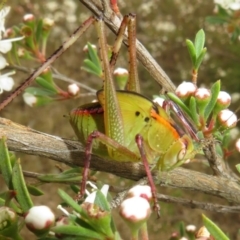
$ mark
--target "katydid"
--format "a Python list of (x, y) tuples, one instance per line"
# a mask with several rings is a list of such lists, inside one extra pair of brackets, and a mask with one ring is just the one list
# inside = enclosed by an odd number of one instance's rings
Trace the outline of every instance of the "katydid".
[[(145, 156), (149, 164), (154, 164), (159, 171), (170, 170), (182, 164), (188, 159), (192, 157), (194, 147), (191, 138), (185, 134), (180, 134), (174, 122), (164, 109), (139, 93), (139, 86), (136, 66), (135, 45), (135, 15), (129, 15), (124, 18), (120, 32), (125, 32), (126, 22), (128, 26), (128, 32), (130, 36), (129, 45), (130, 62), (129, 79), (127, 86), (127, 90), (115, 90), (112, 74), (112, 60), (109, 62), (107, 51), (107, 44), (104, 32), (104, 24), (101, 19), (97, 19), (96, 23), (100, 47), (100, 56), (102, 64), (104, 85), (102, 90), (97, 92), (97, 96), (98, 102), (86, 104), (71, 111), (70, 116), (70, 122), (74, 130), (80, 141), (86, 145), (86, 162), (91, 160), (89, 151), (101, 156), (110, 158), (115, 161), (138, 162)], [(82, 184), (82, 191), (84, 191), (86, 182), (88, 163), (85, 166)], [(117, 39), (122, 38), (119, 35)], [(117, 55), (117, 51), (113, 54)], [(120, 45), (117, 42), (116, 46)]]

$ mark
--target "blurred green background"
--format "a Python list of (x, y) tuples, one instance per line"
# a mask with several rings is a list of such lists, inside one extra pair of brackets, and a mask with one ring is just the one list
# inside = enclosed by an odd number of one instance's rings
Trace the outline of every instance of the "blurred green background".
[[(119, 5), (122, 15), (132, 12), (137, 14), (137, 37), (146, 47), (176, 85), (191, 78), (191, 64), (185, 44), (185, 39), (189, 38), (193, 40), (196, 33), (202, 27), (206, 34), (206, 45), (208, 52), (199, 72), (198, 85), (209, 87), (213, 81), (222, 79), (222, 89), (234, 95), (233, 102), (230, 108), (234, 111), (239, 107), (240, 77), (239, 65), (240, 61), (240, 55), (239, 40), (232, 43), (225, 28), (219, 25), (211, 25), (205, 21), (206, 17), (214, 14), (214, 5), (212, 1), (169, 0), (165, 1), (157, 0), (147, 0), (143, 1), (134, 0), (130, 1), (119, 1)], [(45, 0), (39, 1), (35, 0), (8, 0), (6, 4), (11, 6), (11, 11), (6, 20), (6, 27), (10, 27), (22, 21), (22, 17), (27, 13), (32, 13), (37, 18), (47, 17), (56, 21), (49, 39), (47, 50), (48, 56), (91, 14), (78, 0)], [(67, 138), (76, 138), (67, 119), (62, 117), (73, 108), (84, 103), (90, 102), (96, 98), (93, 96), (53, 103), (44, 107), (32, 108), (26, 105), (20, 95), (2, 112), (1, 116), (16, 122), (47, 133)], [(201, 213), (205, 214), (218, 224), (233, 239), (239, 239), (238, 232), (240, 218), (238, 214), (225, 214), (205, 212), (198, 210), (184, 208), (180, 205), (161, 204), (162, 210), (162, 218), (156, 221), (156, 215), (152, 215), (152, 220), (149, 224), (149, 229), (152, 235), (151, 239), (167, 239), (172, 232), (176, 231), (179, 221), (184, 221), (185, 224), (194, 224), (198, 227), (202, 226), (201, 219)], [(84, 56), (83, 48), (87, 41), (97, 44), (96, 30), (93, 27), (62, 56), (53, 65), (60, 73), (96, 89), (101, 88), (101, 81), (96, 77), (80, 70)], [(43, 159), (33, 156), (16, 153), (22, 160), (23, 169), (43, 173), (58, 172), (54, 162), (47, 159)], [(154, 94), (158, 94), (161, 89), (144, 68), (139, 63), (139, 73), (143, 94), (150, 97)], [(56, 208), (60, 200), (57, 194), (58, 184), (48, 185), (41, 186), (46, 192), (45, 196), (34, 199), (36, 203), (49, 205), (59, 215)], [(194, 192), (190, 193), (175, 189), (162, 189), (158, 191), (174, 196), (179, 196), (200, 201), (227, 204), (225, 202), (213, 197)], [(123, 46), (117, 66), (127, 67), (127, 49)], [(109, 175), (101, 174), (107, 183), (114, 184), (127, 185), (123, 180), (116, 179)], [(17, 74), (13, 76), (15, 81), (15, 87), (25, 80), (28, 75), (18, 70)], [(119, 231), (128, 239), (127, 227), (120, 219), (116, 212), (115, 216), (119, 225)], [(238, 161), (239, 154), (235, 153), (228, 159), (233, 167)], [(26, 67), (35, 67), (38, 65), (23, 61), (22, 65)], [(66, 90), (68, 84), (62, 81), (58, 81), (59, 85)], [(111, 44), (115, 37), (108, 31), (109, 40)], [(8, 95), (4, 92), (0, 97), (1, 101)], [(208, 168), (201, 167), (201, 171), (210, 172)], [(30, 235), (26, 230), (26, 239), (30, 239)], [(81, 88), (82, 93), (87, 92)]]

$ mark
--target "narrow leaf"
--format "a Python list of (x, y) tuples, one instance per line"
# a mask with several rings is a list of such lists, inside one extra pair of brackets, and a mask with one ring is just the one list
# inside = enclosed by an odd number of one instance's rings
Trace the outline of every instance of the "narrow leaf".
[(189, 52), (193, 67), (195, 65), (196, 59), (196, 52), (195, 47), (192, 41), (188, 39), (186, 41), (187, 48)]
[(219, 95), (221, 84), (220, 80), (217, 81), (217, 82), (212, 85), (211, 90), (211, 98), (207, 106), (206, 107), (204, 114), (205, 121), (207, 121), (208, 118), (213, 110), (217, 100), (218, 95)]
[(27, 92), (33, 95), (38, 96), (51, 96), (55, 95), (55, 92), (44, 89), (39, 88), (35, 87), (29, 87), (25, 89), (25, 92)]
[(88, 42), (87, 47), (88, 45), (88, 52), (90, 59), (95, 65), (99, 70), (101, 73), (101, 63), (99, 57), (98, 57), (96, 49), (93, 48), (91, 44), (91, 43)]
[(189, 108), (191, 113), (191, 118), (198, 127), (199, 124), (199, 120), (198, 116), (197, 109), (196, 99), (193, 97), (191, 97), (190, 100), (189, 104)]
[(203, 219), (204, 226), (206, 227), (212, 236), (216, 239), (226, 240), (230, 240), (222, 231), (217, 225), (204, 215), (202, 215)]
[(14, 190), (16, 190), (17, 195), (16, 196), (17, 199), (20, 205), (24, 212), (27, 212), (33, 205), (33, 204), (26, 186), (20, 163), (20, 160), (18, 159), (15, 164), (13, 168), (13, 174), (12, 179)]
[(110, 211), (110, 206), (106, 198), (103, 193), (99, 190), (96, 193), (96, 197), (94, 203), (95, 204), (101, 208), (102, 210), (106, 211)]
[(90, 239), (100, 239), (98, 240), (104, 239), (102, 234), (100, 234), (90, 229), (84, 228), (80, 226), (67, 225), (63, 225), (63, 226), (54, 227), (50, 230), (52, 231), (59, 234), (65, 234), (71, 236), (75, 236), (88, 237)]
[(73, 200), (73, 198), (68, 195), (68, 194), (63, 191), (64, 190), (59, 189), (58, 192), (59, 195), (65, 202), (66, 203), (70, 206), (77, 212), (80, 214), (84, 213), (83, 212), (82, 207), (80, 205), (79, 206), (77, 202)]
[(27, 185), (28, 192), (32, 195), (35, 196), (40, 196), (44, 195), (44, 192), (43, 192), (38, 188), (31, 185)]
[(84, 63), (84, 67), (83, 65), (82, 69), (90, 73), (92, 73), (98, 76), (101, 76), (101, 72), (97, 66), (90, 60), (89, 59), (85, 59), (83, 63)]
[(237, 170), (240, 174), (240, 164), (237, 164), (236, 167)]
[(198, 70), (202, 62), (207, 50), (207, 48), (203, 48), (202, 51), (197, 59), (195, 63), (194, 69), (197, 70)]
[(50, 82), (47, 80), (41, 77), (37, 77), (35, 81), (41, 86), (45, 89), (48, 90), (53, 93), (57, 93), (58, 92), (55, 86), (52, 82)]
[(12, 168), (9, 154), (8, 149), (6, 143), (6, 138), (5, 136), (0, 139), (0, 167), (1, 173), (5, 182), (9, 189), (12, 189)]
[(205, 34), (203, 30), (204, 29), (202, 29), (198, 31), (196, 35), (194, 44), (196, 53), (196, 57), (197, 59), (200, 55), (203, 49), (205, 42)]

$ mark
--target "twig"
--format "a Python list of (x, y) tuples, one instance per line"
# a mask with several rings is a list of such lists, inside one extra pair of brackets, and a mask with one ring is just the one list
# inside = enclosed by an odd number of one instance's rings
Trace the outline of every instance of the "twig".
[[(10, 150), (44, 157), (73, 166), (84, 166), (83, 160), (85, 155), (84, 150), (86, 149), (78, 142), (39, 132), (6, 119), (0, 118), (0, 137), (5, 136), (8, 138), (7, 143)], [(223, 198), (232, 203), (240, 204), (240, 187), (237, 181), (232, 180), (220, 177), (213, 176), (198, 172), (181, 168), (177, 168), (169, 172), (160, 172), (156, 171), (157, 176), (155, 182), (158, 185), (168, 187), (184, 189), (185, 190), (201, 192)], [(142, 165), (137, 163), (110, 161), (94, 155), (91, 164), (91, 169), (111, 173), (127, 179), (131, 179), (136, 181), (144, 177), (145, 177), (145, 171)]]
[[(200, 209), (208, 211), (218, 212), (225, 213), (240, 213), (240, 206), (231, 206), (215, 204), (205, 202), (201, 202), (192, 200), (189, 200), (177, 197), (172, 197), (168, 195), (162, 194), (157, 194), (157, 199), (162, 202), (178, 204), (184, 206), (188, 208), (196, 209)], [(124, 198), (127, 191), (127, 190), (122, 191), (119, 187), (117, 190), (114, 186), (110, 186), (110, 187), (109, 191), (117, 193), (117, 197), (112, 200), (111, 205), (112, 208), (117, 208), (120, 204)], [(44, 175), (45, 174), (34, 173), (36, 172), (23, 171), (24, 176), (26, 177), (33, 178), (37, 178)], [(69, 184), (79, 184), (79, 182), (77, 181), (62, 182), (62, 181), (56, 182), (58, 181), (54, 181), (54, 183)], [(147, 184), (147, 179), (143, 179), (138, 182), (138, 184)]]

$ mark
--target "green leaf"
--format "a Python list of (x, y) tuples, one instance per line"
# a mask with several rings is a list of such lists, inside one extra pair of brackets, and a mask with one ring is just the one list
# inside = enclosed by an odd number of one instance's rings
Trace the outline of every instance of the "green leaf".
[(192, 41), (188, 39), (186, 41), (187, 48), (189, 52), (193, 67), (194, 65), (195, 67), (196, 57), (196, 52), (195, 47)]
[(196, 100), (195, 98), (191, 96), (189, 103), (189, 109), (191, 113), (191, 118), (198, 127), (199, 124), (199, 120), (197, 111), (197, 107)]
[(90, 59), (95, 65), (99, 70), (100, 73), (102, 71), (101, 67), (101, 63), (99, 58), (97, 54), (97, 51), (92, 47), (91, 43), (88, 42), (87, 44), (88, 48), (88, 54)]
[(55, 95), (55, 92), (47, 90), (48, 89), (44, 89), (35, 87), (29, 87), (25, 89), (25, 92), (27, 92), (35, 96), (51, 96)]
[(43, 20), (41, 19), (39, 19), (36, 24), (36, 29), (35, 36), (37, 44), (39, 45), (40, 42), (42, 37), (42, 32)]
[(80, 68), (88, 72), (96, 75), (100, 77), (102, 72), (101, 72), (97, 66), (90, 60), (89, 59), (85, 59), (84, 62), (83, 60), (84, 66)]
[(35, 196), (40, 196), (44, 195), (44, 192), (43, 192), (38, 188), (31, 185), (27, 185), (28, 192), (32, 195)]
[(208, 48), (203, 48), (200, 54), (195, 63), (195, 67), (194, 65), (195, 70), (198, 70), (200, 66), (200, 64), (201, 64), (204, 57), (206, 53), (207, 49)]
[(80, 173), (79, 175), (79, 171), (78, 173), (69, 173), (53, 174), (47, 174), (39, 176), (38, 177), (39, 180), (46, 182), (60, 182), (58, 183), (64, 182), (64, 183), (68, 182), (79, 181), (81, 178)]
[(183, 222), (181, 221), (179, 225), (179, 227), (180, 237), (184, 237), (185, 233), (185, 226)]
[(183, 103), (181, 99), (177, 97), (174, 93), (168, 92), (167, 95), (170, 99), (180, 107), (191, 119), (191, 112), (187, 106)]
[(62, 190), (60, 189), (58, 189), (58, 193), (59, 195), (65, 202), (66, 203), (74, 209), (77, 213), (82, 214), (83, 214), (83, 211), (81, 206), (79, 205), (78, 204), (75, 200)]
[(37, 77), (35, 81), (41, 86), (45, 89), (50, 91), (51, 92), (57, 94), (55, 93), (59, 93), (58, 92), (55, 86), (52, 81), (50, 82), (47, 80), (41, 77)]
[(226, 240), (230, 240), (222, 231), (219, 227), (208, 218), (204, 215), (202, 215), (203, 219), (204, 226), (206, 227), (212, 236), (216, 239)]
[(228, 22), (228, 18), (219, 16), (208, 16), (207, 18), (206, 16), (206, 21), (211, 24), (223, 24)]
[(24, 212), (27, 212), (33, 205), (33, 204), (27, 189), (22, 171), (21, 165), (20, 164), (20, 160), (18, 159), (13, 167), (13, 174), (12, 179), (14, 191), (15, 189), (17, 194), (16, 196), (17, 200), (21, 207)]
[(204, 29), (202, 29), (198, 31), (196, 35), (194, 44), (196, 53), (196, 59), (197, 57), (197, 60), (200, 55), (203, 49), (205, 42), (205, 34), (203, 30)]
[(220, 80), (217, 81), (217, 82), (212, 85), (211, 90), (211, 98), (207, 106), (206, 107), (204, 114), (205, 121), (207, 121), (207, 120), (214, 108), (215, 104), (216, 104), (219, 93), (220, 92), (221, 84)]
[(95, 204), (101, 208), (102, 210), (106, 211), (110, 211), (110, 206), (106, 198), (103, 193), (99, 190), (97, 190), (96, 195), (96, 197), (94, 203)]
[(97, 232), (90, 229), (84, 228), (80, 226), (67, 225), (63, 225), (63, 226), (54, 227), (50, 230), (58, 234), (65, 234), (71, 236), (75, 236), (84, 237), (82, 239), (86, 238), (89, 239), (97, 239), (101, 240), (104, 239), (104, 236), (101, 234)]
[(9, 189), (13, 189), (12, 182), (12, 168), (9, 154), (8, 149), (6, 143), (6, 138), (5, 136), (0, 139), (0, 167), (1, 173), (5, 182)]

